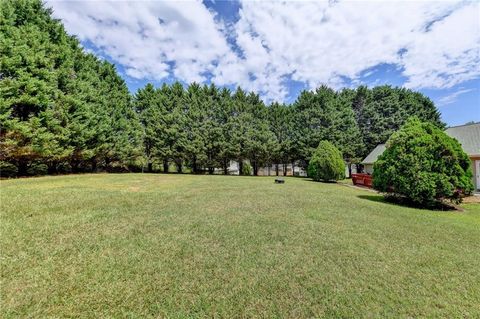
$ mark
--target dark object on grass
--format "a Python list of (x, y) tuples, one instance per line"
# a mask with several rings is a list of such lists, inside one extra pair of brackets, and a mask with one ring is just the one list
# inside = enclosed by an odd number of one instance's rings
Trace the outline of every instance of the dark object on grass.
[(285, 182), (285, 180), (283, 179), (275, 179), (275, 183), (280, 184), (286, 183)]

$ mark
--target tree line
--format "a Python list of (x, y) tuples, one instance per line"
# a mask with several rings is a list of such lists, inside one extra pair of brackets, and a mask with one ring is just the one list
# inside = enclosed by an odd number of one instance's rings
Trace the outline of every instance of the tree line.
[(248, 160), (255, 176), (261, 166), (276, 164), (277, 170), (287, 170), (284, 164), (297, 162), (306, 167), (320, 140), (331, 141), (342, 153), (346, 163), (357, 163), (378, 144), (384, 142), (412, 115), (443, 128), (439, 112), (428, 97), (408, 89), (385, 86), (370, 88), (364, 86), (336, 91), (324, 85), (313, 91), (303, 91), (292, 104), (273, 103), (266, 105), (258, 94), (238, 88), (234, 90), (195, 83), (185, 86), (178, 82), (158, 87), (148, 84), (132, 95), (112, 64), (85, 51), (76, 38), (68, 35), (60, 21), (52, 18), (51, 11), (40, 1), (21, 0), (0, 2), (0, 158), (2, 171), (12, 170), (12, 175), (34, 175), (39, 172), (50, 173), (97, 171), (166, 171), (170, 170), (213, 173), (215, 168), (221, 168), (225, 174), (231, 160), (239, 161), (240, 166)]

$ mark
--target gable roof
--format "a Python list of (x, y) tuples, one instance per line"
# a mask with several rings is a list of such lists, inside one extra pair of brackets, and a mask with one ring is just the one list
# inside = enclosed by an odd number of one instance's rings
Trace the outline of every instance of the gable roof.
[[(469, 124), (447, 128), (445, 132), (450, 136), (458, 140), (466, 154), (471, 157), (472, 156), (480, 156), (480, 122), (478, 123)], [(385, 144), (378, 144), (375, 148), (360, 164), (373, 164), (378, 158), (385, 150), (386, 148)]]
[(450, 136), (458, 140), (462, 146), (463, 149), (467, 155), (472, 156), (476, 155), (480, 156), (480, 122), (478, 123), (469, 124), (447, 128), (445, 132)]
[(386, 148), (385, 144), (380, 144), (375, 147), (375, 149), (360, 163), (363, 164), (373, 164), (378, 158), (385, 150)]

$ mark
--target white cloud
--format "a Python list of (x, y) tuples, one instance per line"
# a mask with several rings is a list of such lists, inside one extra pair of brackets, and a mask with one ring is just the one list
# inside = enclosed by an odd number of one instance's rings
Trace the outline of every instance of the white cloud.
[[(345, 85), (345, 77), (356, 83), (362, 78), (362, 72), (381, 63), (397, 65), (407, 80), (405, 85), (414, 88), (448, 88), (463, 82), (480, 77), (480, 2), (433, 2), (429, 1), (401, 2), (355, 2), (351, 1), (329, 2), (242, 2), (238, 21), (233, 25), (226, 25), (200, 2), (100, 2), (90, 2), (51, 2), (56, 16), (62, 18), (68, 31), (92, 42), (115, 61), (124, 66), (131, 77), (160, 80), (170, 75), (187, 82), (194, 81), (201, 82), (206, 80), (205, 73), (211, 74), (214, 82), (220, 85), (239, 85), (248, 90), (255, 90), (268, 100), (283, 100), (288, 94), (287, 78), (305, 83), (311, 89), (324, 82), (337, 88)], [(236, 47), (229, 45), (227, 39), (235, 39)]]
[[(319, 2), (244, 2), (239, 21), (236, 25), (238, 44), (245, 53), (247, 65), (268, 77), (271, 82), (280, 83), (281, 76), (291, 73), (294, 80), (305, 82), (311, 89), (323, 83), (338, 87), (345, 85), (344, 77), (357, 81), (362, 71), (382, 63), (395, 64), (403, 67), (403, 74), (408, 78), (407, 85), (414, 88), (429, 87), (439, 88), (448, 87), (480, 76), (480, 59), (479, 54), (480, 40), (478, 3), (461, 4), (449, 2), (355, 2), (346, 1), (333, 3)], [(283, 92), (270, 92), (271, 96), (282, 98)], [(262, 43), (267, 49), (257, 44)], [(250, 54), (256, 59), (249, 59)]]
[(415, 88), (448, 88), (463, 82), (479, 77), (480, 73), (480, 18), (479, 3), (472, 2), (453, 12), (446, 18), (434, 24), (429, 32), (420, 33), (413, 40), (408, 51), (402, 58), (402, 63), (405, 69), (404, 74), (408, 77), (407, 86)]
[(474, 89), (464, 89), (462, 88), (457, 91), (445, 96), (444, 96), (438, 100), (438, 104), (439, 106), (443, 106), (454, 103), (460, 95), (462, 95), (469, 92), (474, 91)]
[(124, 66), (128, 75), (135, 78), (142, 78), (160, 80), (172, 73), (180, 79), (187, 82), (205, 80), (203, 73), (210, 68), (213, 61), (226, 54), (229, 50), (227, 43), (214, 20), (213, 14), (199, 1), (191, 2), (175, 2), (171, 1), (145, 2), (72, 1), (64, 2), (48, 2), (54, 8), (54, 15), (62, 19), (68, 31), (76, 35), (83, 41), (88, 40), (116, 62)]

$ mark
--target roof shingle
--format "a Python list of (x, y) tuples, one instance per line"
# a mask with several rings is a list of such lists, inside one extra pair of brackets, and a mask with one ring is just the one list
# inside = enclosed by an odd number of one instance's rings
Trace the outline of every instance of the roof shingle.
[(446, 129), (446, 133), (450, 136), (458, 140), (462, 146), (463, 149), (468, 156), (480, 155), (480, 122), (478, 123), (468, 124), (460, 126), (452, 127)]
[(385, 150), (386, 148), (385, 144), (380, 144), (375, 147), (375, 148), (362, 162), (362, 164), (373, 164), (378, 158)]

